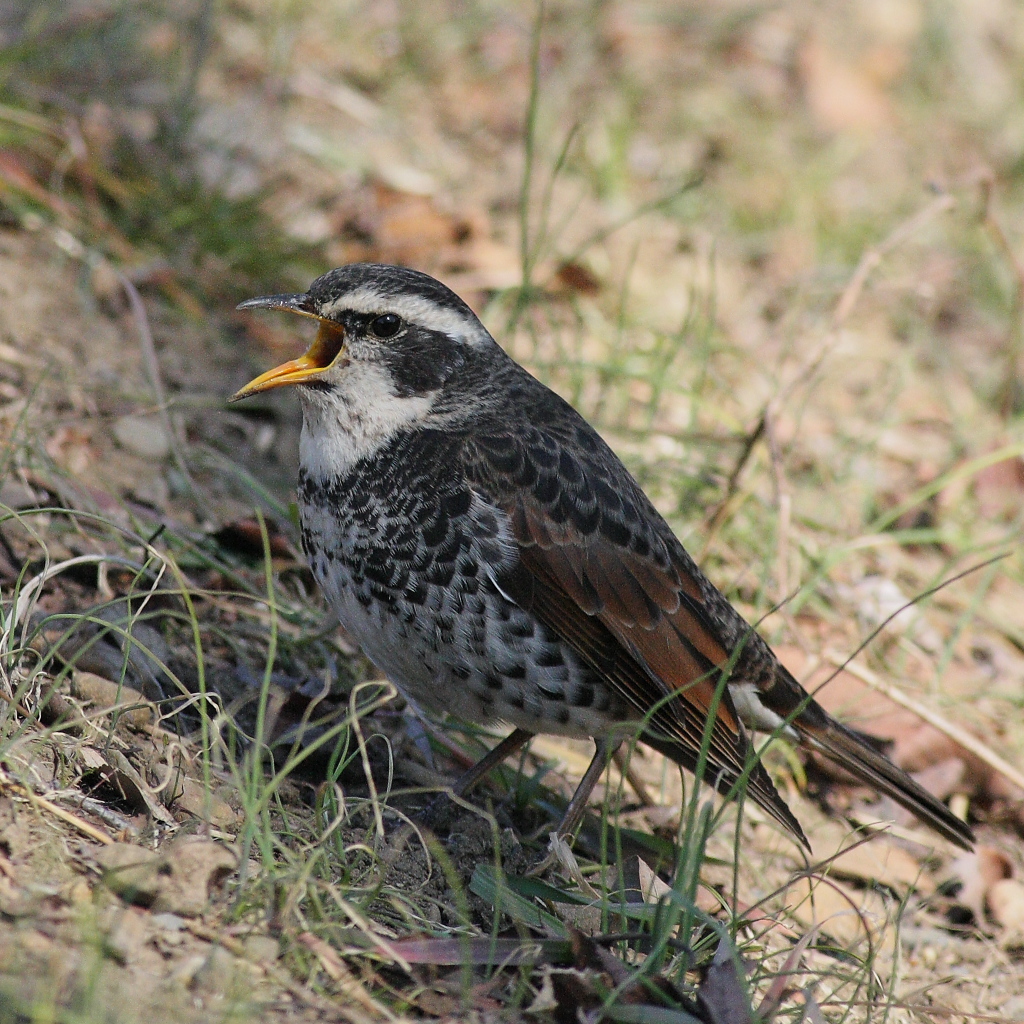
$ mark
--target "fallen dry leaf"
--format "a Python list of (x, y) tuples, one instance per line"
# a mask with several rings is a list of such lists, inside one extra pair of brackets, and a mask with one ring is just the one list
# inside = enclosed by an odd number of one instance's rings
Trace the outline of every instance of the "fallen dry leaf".
[[(252, 517), (229, 521), (219, 528), (212, 536), (221, 547), (242, 554), (255, 557), (261, 557), (265, 554), (263, 536), (258, 519)], [(289, 540), (272, 519), (265, 522), (267, 533), (267, 545), (272, 558), (295, 560), (297, 555)]]
[(894, 948), (895, 937), (892, 929), (885, 927), (887, 920), (884, 901), (877, 893), (869, 890), (857, 891), (837, 881), (803, 877), (796, 880), (787, 891), (784, 898), (785, 906), (804, 929), (819, 928), (847, 949), (867, 939), (889, 951)]
[(107, 709), (118, 714), (118, 719), (133, 728), (141, 730), (152, 724), (154, 717), (152, 705), (147, 702), (140, 692), (130, 687), (118, 684), (95, 673), (79, 670), (74, 670), (71, 677), (71, 692), (76, 698), (87, 702), (96, 708)]
[(584, 264), (577, 261), (565, 261), (558, 266), (555, 275), (556, 282), (567, 290), (585, 295), (596, 295), (601, 291), (602, 283), (595, 273)]
[(704, 1018), (711, 1024), (752, 1024), (754, 1016), (745, 985), (740, 976), (740, 968), (748, 969), (749, 965), (739, 957), (729, 943), (723, 940), (719, 945), (712, 962), (706, 971), (697, 992), (697, 1002)]
[(229, 830), (238, 825), (238, 814), (226, 801), (207, 791), (202, 784), (186, 776), (179, 776), (173, 789), (165, 790), (169, 808), (173, 811), (183, 811), (195, 817), (208, 822), (224, 830)]
[(881, 884), (898, 893), (905, 893), (912, 888), (928, 894), (936, 889), (933, 880), (923, 869), (919, 861), (904, 849), (883, 839), (877, 839), (871, 842), (861, 843), (841, 853), (831, 862), (829, 872), (836, 876), (863, 882)]
[(985, 519), (994, 519), (1018, 515), (1021, 502), (1024, 497), (1024, 459), (1018, 456), (986, 466), (976, 473), (973, 478), (973, 486), (980, 513)]
[(834, 132), (850, 131), (860, 133), (873, 133), (884, 127), (891, 120), (891, 111), (887, 97), (869, 77), (830, 50), (821, 39), (810, 37), (798, 50), (798, 65), (801, 82), (809, 110), (818, 126), (827, 131)]
[[(886, 755), (896, 764), (912, 775), (940, 800), (958, 792), (977, 798), (996, 799), (994, 787), (1001, 778), (991, 767), (937, 728), (868, 685), (848, 671), (837, 671), (829, 664), (820, 665), (811, 672), (807, 671), (808, 656), (796, 646), (780, 645), (775, 649), (781, 660), (825, 709), (849, 726), (891, 743)], [(845, 784), (859, 784), (837, 766), (821, 761), (820, 766), (830, 776)], [(930, 772), (942, 764), (941, 771)]]

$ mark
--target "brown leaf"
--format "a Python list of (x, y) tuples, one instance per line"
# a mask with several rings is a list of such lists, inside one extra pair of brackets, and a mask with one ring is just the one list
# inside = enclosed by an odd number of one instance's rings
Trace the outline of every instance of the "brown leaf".
[[(259, 522), (254, 517), (229, 521), (213, 534), (214, 539), (224, 548), (242, 554), (260, 558), (264, 553), (264, 544)], [(295, 560), (297, 555), (288, 539), (276, 524), (267, 519), (266, 525), (269, 550), (272, 558)]]
[(904, 893), (911, 889), (927, 893), (933, 893), (935, 886), (930, 876), (922, 870), (920, 862), (904, 849), (894, 844), (879, 838), (869, 843), (861, 843), (841, 853), (831, 861), (829, 869), (833, 875), (866, 883), (881, 884), (898, 893)]
[(592, 270), (578, 261), (565, 261), (558, 266), (555, 277), (556, 281), (567, 290), (586, 295), (596, 295), (601, 291), (602, 283)]
[[(808, 657), (795, 646), (781, 645), (775, 648), (780, 659), (828, 712), (849, 726), (893, 744), (885, 753), (893, 762), (915, 776), (946, 762), (959, 761), (963, 767), (960, 780), (953, 782), (957, 765), (947, 764), (942, 771), (920, 777), (921, 784), (941, 800), (956, 791), (975, 796), (987, 793), (993, 774), (991, 768), (944, 733), (846, 671), (837, 672), (829, 665), (822, 665), (809, 675), (804, 668)], [(855, 782), (837, 766), (822, 761), (819, 766), (829, 776), (847, 784)], [(834, 677), (821, 686), (834, 673)]]
[(798, 67), (806, 101), (812, 116), (820, 128), (832, 132), (851, 131), (861, 133), (875, 132), (884, 127), (891, 119), (890, 105), (886, 96), (869, 77), (830, 50), (821, 39), (810, 37), (800, 48), (798, 55)]
[(171, 811), (183, 811), (195, 817), (208, 822), (224, 830), (233, 829), (238, 823), (238, 814), (226, 801), (207, 791), (204, 785), (186, 776), (182, 776), (177, 779), (173, 791), (165, 790)]
[(697, 992), (697, 1002), (709, 1024), (752, 1024), (754, 1018), (746, 987), (739, 973), (739, 968), (747, 969), (747, 964), (739, 958), (728, 942), (723, 940), (719, 944), (711, 965), (705, 973)]
[(869, 937), (890, 951), (894, 948), (894, 935), (891, 928), (886, 928), (886, 908), (880, 895), (872, 890), (856, 890), (838, 881), (804, 877), (796, 879), (786, 893), (784, 899), (786, 906), (802, 927), (809, 929), (817, 927), (846, 947), (852, 947)]
[(71, 679), (71, 694), (96, 708), (107, 709), (118, 715), (118, 720), (136, 729), (143, 729), (152, 724), (154, 716), (152, 707), (137, 690), (117, 683), (91, 672), (74, 670)]
[(983, 468), (974, 476), (973, 483), (980, 513), (985, 519), (993, 519), (1017, 515), (1021, 501), (1024, 496), (1024, 459), (1018, 456), (998, 462)]

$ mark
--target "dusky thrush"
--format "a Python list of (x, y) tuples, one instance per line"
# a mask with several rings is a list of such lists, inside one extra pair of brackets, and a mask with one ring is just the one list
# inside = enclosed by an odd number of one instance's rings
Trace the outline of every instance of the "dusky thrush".
[(726, 795), (744, 792), (806, 846), (801, 827), (752, 751), (747, 730), (779, 734), (823, 756), (915, 814), (948, 840), (969, 850), (974, 840), (970, 827), (863, 738), (828, 714), (800, 685), (764, 641), (702, 572), (614, 452), (574, 409), (510, 358), (456, 293), (426, 274), (392, 266), (358, 263), (323, 274), (304, 294), (270, 295), (243, 302), (238, 308), (281, 310), (318, 320), (318, 335), (305, 355), (267, 371), (237, 392), (235, 400), (285, 385), (296, 385), (303, 411), (298, 492), (303, 546), (309, 565), (342, 624), (367, 655), (413, 704), (480, 724), (509, 723), (515, 730), (454, 786), (460, 794), (537, 732), (595, 739), (596, 755), (561, 820), (560, 835), (573, 832), (610, 753), (631, 732)]

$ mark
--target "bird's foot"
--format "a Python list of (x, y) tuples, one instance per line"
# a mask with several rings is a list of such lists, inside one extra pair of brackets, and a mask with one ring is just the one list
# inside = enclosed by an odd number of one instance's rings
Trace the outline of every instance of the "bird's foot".
[(564, 835), (558, 831), (552, 831), (549, 835), (548, 851), (539, 863), (526, 872), (526, 877), (536, 877), (557, 866), (569, 878), (574, 881), (583, 893), (596, 898), (600, 896), (583, 875), (570, 843), (572, 837)]

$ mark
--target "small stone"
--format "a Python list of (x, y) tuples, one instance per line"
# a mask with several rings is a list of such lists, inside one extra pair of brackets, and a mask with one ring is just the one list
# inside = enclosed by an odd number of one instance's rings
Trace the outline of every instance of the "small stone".
[(163, 886), (159, 870), (162, 859), (158, 853), (136, 845), (116, 843), (103, 847), (97, 854), (97, 860), (104, 872), (103, 883), (125, 901), (151, 907)]
[(133, 960), (148, 940), (148, 916), (144, 911), (134, 908), (127, 908), (106, 937), (106, 949), (119, 963), (126, 964)]
[(63, 895), (68, 904), (73, 907), (80, 909), (88, 908), (92, 903), (92, 890), (88, 883), (83, 879), (77, 879), (68, 886)]
[(261, 935), (250, 935), (244, 942), (245, 953), (248, 960), (263, 965), (273, 964), (278, 958), (280, 950), (278, 941), (271, 936)]
[(211, 888), (220, 884), (237, 866), (237, 857), (228, 847), (206, 840), (182, 839), (157, 852), (129, 844), (113, 844), (100, 850), (96, 859), (104, 870), (103, 883), (127, 902), (150, 908), (155, 912), (190, 917), (198, 916), (206, 906)]
[(178, 915), (168, 912), (153, 915), (152, 920), (154, 925), (166, 931), (177, 932), (185, 928), (185, 922), (183, 918)]
[(210, 890), (220, 884), (228, 874), (237, 869), (238, 856), (227, 847), (211, 841), (195, 839), (182, 839), (166, 847), (162, 866), (164, 884), (153, 910), (170, 912), (185, 916), (198, 916), (206, 906)]
[(224, 946), (214, 946), (203, 963), (195, 973), (189, 986), (191, 990), (199, 994), (215, 996), (224, 994), (229, 988), (237, 970), (238, 961)]
[(112, 430), (115, 438), (122, 447), (135, 454), (147, 459), (160, 460), (166, 458), (170, 451), (170, 441), (162, 425), (158, 420), (146, 417), (129, 415), (120, 418), (114, 422)]
[(112, 302), (123, 296), (121, 281), (113, 266), (106, 260), (101, 258), (92, 265), (90, 275), (90, 282), (94, 295), (102, 301)]
[(203, 785), (187, 777), (183, 777), (178, 783), (178, 787), (170, 807), (172, 811), (181, 810), (208, 822), (225, 831), (238, 825), (238, 817), (234, 809), (223, 800), (212, 794), (207, 794)]
[(38, 506), (40, 502), (39, 498), (31, 488), (16, 480), (9, 479), (0, 484), (0, 505), (15, 511)]

